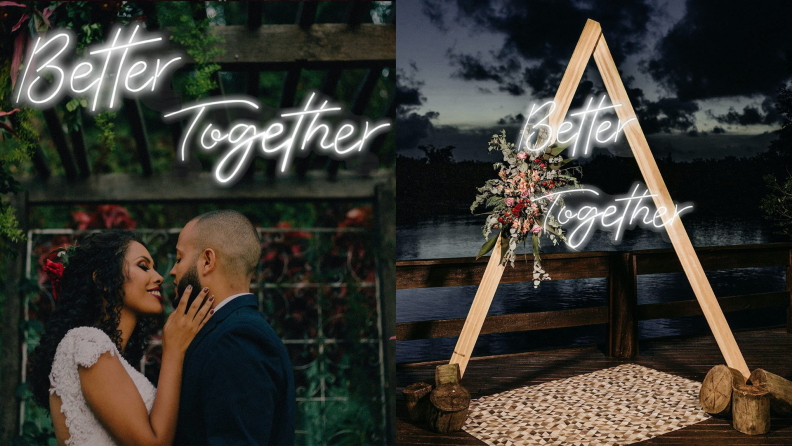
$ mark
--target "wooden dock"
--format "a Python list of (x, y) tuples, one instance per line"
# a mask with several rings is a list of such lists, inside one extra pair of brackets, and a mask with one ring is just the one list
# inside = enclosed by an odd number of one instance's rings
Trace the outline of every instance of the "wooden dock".
[[(571, 377), (627, 363), (633, 363), (701, 382), (710, 368), (725, 362), (712, 335), (701, 336), (665, 338), (640, 342), (640, 355), (631, 359), (613, 359), (596, 346), (475, 358), (470, 359), (462, 384), (470, 393), (473, 399), (517, 388)], [(735, 445), (792, 445), (792, 418), (773, 417), (771, 433), (759, 436), (748, 436), (733, 430), (728, 419), (712, 419), (639, 443), (650, 445), (658, 444)], [(397, 445), (486, 445), (464, 431), (448, 434), (434, 434), (426, 426), (411, 424), (407, 418), (405, 403), (400, 393), (404, 386), (419, 381), (433, 383), (435, 367), (448, 361), (439, 361), (401, 365), (397, 366), (397, 418), (396, 423)], [(772, 328), (737, 332), (735, 336), (751, 369), (762, 368), (792, 380), (792, 336), (785, 327)]]
[[(726, 362), (712, 334), (641, 341), (639, 350), (638, 321), (700, 315), (702, 311), (696, 300), (638, 304), (637, 276), (678, 272), (683, 270), (674, 250), (667, 249), (641, 251), (553, 253), (543, 255), (543, 267), (556, 281), (601, 277), (607, 279), (607, 305), (554, 311), (487, 316), (480, 334), (503, 333), (606, 324), (606, 345), (475, 358), (468, 363), (462, 383), (474, 399), (518, 388), (572, 377), (628, 363), (632, 363), (701, 382), (711, 367)], [(786, 267), (786, 286), (784, 290), (766, 293), (718, 297), (719, 306), (727, 313), (763, 308), (784, 308), (787, 313), (787, 326), (735, 332), (736, 340), (750, 369), (762, 368), (788, 379), (792, 377), (792, 243), (774, 243), (758, 245), (699, 247), (695, 249), (705, 271), (743, 268)], [(488, 258), (401, 260), (396, 265), (396, 289), (405, 289), (478, 285), (484, 272)], [(728, 419), (712, 419), (648, 440), (643, 444), (752, 445), (792, 445), (792, 418), (773, 418), (771, 433), (753, 437), (734, 431)], [(417, 382), (434, 383), (435, 366), (449, 362), (442, 361), (397, 365), (397, 445), (478, 445), (485, 444), (463, 431), (447, 435), (434, 434), (425, 427), (410, 424), (401, 391), (407, 385)], [(460, 336), (465, 318), (397, 323), (397, 341)], [(520, 261), (516, 268), (506, 268), (501, 283), (530, 281), (530, 258), (526, 266)]]

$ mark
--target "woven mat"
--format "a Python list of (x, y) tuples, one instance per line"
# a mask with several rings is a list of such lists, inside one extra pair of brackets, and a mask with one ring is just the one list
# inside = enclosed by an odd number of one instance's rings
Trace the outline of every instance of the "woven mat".
[(627, 364), (575, 377), (521, 388), (477, 399), (471, 402), (468, 420), (463, 429), (480, 440), (491, 446), (564, 445), (624, 445), (646, 440), (705, 420), (710, 417), (702, 410), (698, 401), (700, 383), (634, 364)]

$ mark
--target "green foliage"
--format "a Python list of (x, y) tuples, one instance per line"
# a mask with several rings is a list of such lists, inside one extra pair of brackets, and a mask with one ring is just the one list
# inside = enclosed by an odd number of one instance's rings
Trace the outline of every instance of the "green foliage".
[(96, 115), (95, 122), (100, 130), (100, 141), (104, 144), (106, 151), (111, 153), (116, 151), (116, 137), (114, 121), (118, 115), (113, 112), (103, 112)]
[(763, 212), (763, 216), (773, 224), (778, 229), (777, 233), (782, 234), (792, 239), (792, 173), (789, 173), (783, 183), (778, 181), (776, 177), (772, 175), (766, 175), (764, 178), (765, 184), (770, 191), (768, 195), (761, 200), (760, 208)]
[(188, 99), (198, 99), (206, 96), (209, 92), (217, 87), (217, 83), (212, 76), (220, 69), (220, 65), (209, 62), (214, 58), (225, 51), (217, 45), (223, 42), (222, 38), (208, 33), (212, 21), (207, 17), (195, 19), (205, 12), (206, 5), (201, 2), (197, 3), (158, 5), (157, 11), (162, 22), (170, 22), (174, 28), (171, 36), (171, 40), (182, 47), (186, 52), (196, 63), (193, 74), (188, 77), (184, 86), (184, 90)]

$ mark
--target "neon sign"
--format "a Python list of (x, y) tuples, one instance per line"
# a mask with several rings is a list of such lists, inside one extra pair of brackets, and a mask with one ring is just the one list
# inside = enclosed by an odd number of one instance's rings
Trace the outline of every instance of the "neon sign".
[[(639, 225), (645, 228), (656, 230), (672, 224), (683, 212), (691, 210), (694, 206), (674, 204), (673, 214), (664, 206), (660, 206), (653, 214), (644, 202), (648, 198), (655, 197), (640, 183), (634, 183), (630, 195), (606, 200), (606, 195), (593, 188), (571, 188), (541, 195), (530, 197), (531, 202), (538, 203), (546, 214), (552, 216), (562, 226), (571, 222), (579, 224), (566, 234), (567, 244), (574, 249), (586, 244), (590, 239), (594, 229), (611, 231), (613, 242), (619, 243), (624, 231)], [(592, 137), (599, 143), (616, 142), (619, 135), (627, 124), (637, 118), (632, 118), (623, 123), (619, 119), (615, 125), (611, 121), (597, 122), (600, 113), (620, 107), (622, 104), (603, 105), (606, 97), (602, 95), (596, 108), (592, 108), (593, 98), (589, 98), (586, 107), (581, 111), (569, 114), (581, 118), (576, 131), (567, 138), (562, 140), (562, 135), (567, 134), (576, 127), (572, 122), (564, 121), (557, 130), (547, 123), (556, 106), (555, 101), (549, 101), (538, 107), (533, 104), (525, 122), (517, 148), (522, 152), (529, 152), (533, 158), (545, 152), (554, 134), (559, 144), (571, 146), (574, 157), (581, 141), (582, 156), (588, 156)], [(584, 202), (577, 208), (568, 205), (567, 200), (579, 201), (582, 196), (591, 197), (595, 202)], [(583, 136), (586, 119), (591, 116), (588, 134)], [(530, 121), (544, 109), (545, 115), (534, 123)], [(616, 129), (601, 140), (599, 135), (612, 128)], [(549, 218), (545, 218), (541, 230), (546, 231)], [(558, 199), (564, 197), (564, 205), (557, 207)], [(549, 171), (548, 178), (558, 174), (557, 171)], [(542, 139), (534, 145), (530, 142), (538, 139)], [(639, 194), (640, 188), (645, 191)]]
[[(169, 83), (169, 76), (184, 62), (183, 55), (177, 53), (154, 59), (143, 57), (162, 48), (165, 38), (159, 34), (143, 32), (139, 23), (127, 28), (117, 27), (110, 42), (89, 47), (86, 55), (70, 64), (67, 56), (74, 53), (77, 40), (69, 30), (56, 30), (47, 37), (37, 37), (29, 52), (14, 98), (15, 104), (41, 108), (52, 107), (64, 97), (87, 97), (90, 113), (119, 109), (119, 96), (135, 98), (156, 93)], [(212, 170), (219, 185), (231, 185), (241, 178), (256, 154), (266, 158), (278, 158), (278, 173), (285, 173), (294, 157), (297, 144), (302, 152), (313, 139), (319, 139), (316, 150), (335, 159), (343, 159), (355, 153), (362, 153), (366, 143), (371, 141), (376, 133), (385, 131), (391, 125), (387, 119), (372, 123), (362, 119), (360, 131), (356, 122), (346, 120), (336, 129), (321, 119), (340, 114), (342, 109), (325, 101), (317, 107), (315, 103), (316, 93), (312, 92), (298, 110), (281, 113), (280, 118), (259, 130), (255, 122), (234, 122), (223, 132), (212, 123), (206, 123), (207, 111), (217, 108), (241, 107), (251, 111), (259, 110), (261, 105), (255, 98), (244, 96), (202, 100), (165, 113), (162, 118), (168, 121), (191, 118), (179, 144), (177, 161), (186, 162), (189, 148), (196, 145), (208, 152), (221, 144), (228, 146), (228, 151), (222, 155)], [(287, 133), (287, 121), (293, 121), (291, 128)], [(198, 132), (199, 123), (203, 129)]]

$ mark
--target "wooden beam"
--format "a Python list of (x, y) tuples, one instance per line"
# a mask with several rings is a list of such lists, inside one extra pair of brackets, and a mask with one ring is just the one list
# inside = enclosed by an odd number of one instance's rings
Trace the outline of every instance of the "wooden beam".
[(216, 185), (213, 177), (209, 172), (179, 177), (169, 174), (156, 174), (142, 182), (140, 175), (116, 173), (112, 174), (94, 175), (82, 182), (74, 183), (55, 177), (45, 185), (36, 178), (24, 177), (19, 181), (29, 192), (29, 205), (70, 204), (90, 204), (144, 202), (157, 203), (218, 201), (242, 201), (261, 200), (272, 201), (371, 200), (374, 196), (376, 185), (393, 175), (393, 170), (382, 169), (370, 177), (361, 177), (345, 172), (337, 182), (329, 182), (321, 172), (310, 173), (305, 181), (300, 181), (293, 175), (280, 178), (274, 185), (261, 174), (257, 174), (249, 181), (227, 188)]
[[(709, 247), (696, 247), (695, 252), (705, 270), (718, 270), (736, 268), (783, 266), (788, 265), (788, 247), (783, 243), (775, 244)], [(633, 251), (637, 258), (637, 267), (640, 274), (652, 274), (678, 272), (683, 271), (679, 258), (672, 248), (662, 250), (651, 250)]]
[[(382, 68), (369, 68), (366, 73), (363, 80), (359, 85), (352, 103), (350, 111), (352, 115), (362, 116), (370, 99), (377, 82), (381, 75)], [(327, 169), (328, 175), (331, 179), (334, 179), (340, 166), (340, 161), (332, 158), (329, 161)]]
[[(609, 307), (601, 306), (564, 310), (487, 316), (479, 335), (562, 328), (609, 323)], [(458, 336), (464, 325), (466, 318), (431, 320), (412, 322), (405, 322), (396, 324), (397, 341), (404, 341)], [(702, 311), (696, 300), (637, 305), (635, 313), (635, 320), (646, 320), (703, 315)], [(775, 292), (717, 298), (724, 312), (731, 312), (776, 307), (788, 305), (786, 292)]]
[(467, 365), (487, 314), (506, 265), (501, 265), (501, 238), (499, 234), (482, 279), (451, 358), (450, 364), (459, 364), (461, 377), (463, 376)]
[(249, 29), (254, 30), (262, 26), (263, 3), (255, 1), (251, 1), (247, 3), (247, 12), (246, 25)]
[(631, 358), (638, 355), (638, 320), (636, 316), (636, 309), (638, 305), (636, 257), (630, 252), (613, 252), (611, 256), (611, 263), (609, 276), (608, 297), (608, 323), (607, 332), (608, 356), (618, 358)]
[[(0, 334), (2, 341), (0, 353), (0, 407), (0, 444), (12, 444), (11, 439), (19, 434), (20, 426), (20, 400), (17, 396), (17, 390), (22, 381), (22, 356), (21, 351), (23, 339), (21, 333), (20, 321), (23, 320), (23, 293), (21, 285), (24, 278), (25, 256), (25, 241), (10, 243), (8, 247), (10, 252), (17, 252), (17, 256), (13, 258), (4, 252), (5, 268), (4, 299)], [(26, 193), (22, 192), (11, 196), (11, 205), (14, 209), (17, 220), (23, 233), (27, 233), (27, 206)]]
[[(372, 154), (378, 155), (388, 135), (395, 130), (392, 127), (390, 132), (383, 133), (376, 135), (375, 139), (371, 143), (369, 150)], [(395, 118), (395, 111), (396, 107), (395, 92), (393, 92), (390, 99), (385, 112), (383, 115), (386, 118), (391, 120), (392, 125)]]
[(132, 134), (136, 144), (138, 156), (144, 177), (150, 177), (153, 173), (153, 166), (148, 142), (146, 129), (142, 111), (139, 100), (130, 98), (123, 98), (123, 105), (127, 113), (131, 128)]
[(77, 173), (71, 151), (70, 150), (59, 118), (54, 108), (43, 109), (43, 114), (62, 164), (67, 179), (72, 180), (76, 179)]
[[(320, 92), (324, 95), (330, 97), (335, 97), (338, 82), (341, 74), (341, 70), (337, 68), (332, 68), (325, 71), (322, 83), (320, 87)], [(317, 146), (316, 140), (308, 143), (309, 152), (307, 156), (295, 158), (295, 170), (298, 177), (304, 177), (310, 166), (311, 160), (315, 158), (316, 154), (314, 150)]]
[(789, 251), (789, 258), (786, 269), (786, 289), (788, 296), (789, 302), (789, 306), (787, 310), (787, 332), (792, 334), (792, 248)]
[(307, 28), (314, 24), (317, 10), (318, 8), (318, 1), (304, 1), (299, 3), (300, 4), (296, 23), (302, 28)]
[(34, 169), (42, 181), (47, 181), (51, 175), (51, 171), (50, 171), (46, 157), (42, 149), (39, 144), (35, 144), (34, 151), (32, 155), (32, 161), (34, 165)]
[[(622, 105), (614, 110), (621, 122), (625, 122), (624, 132), (656, 207), (674, 211), (675, 206), (666, 187), (629, 99), (604, 37), (601, 35), (594, 49), (594, 58), (612, 103)], [(736, 342), (733, 334), (724, 316), (680, 218), (667, 211), (662, 217), (667, 232), (709, 325), (728, 366), (738, 370), (748, 379), (750, 371)]]
[[(565, 310), (489, 316), (485, 319), (479, 335), (573, 327), (608, 323), (608, 307), (602, 306)], [(466, 318), (435, 320), (401, 323), (397, 323), (397, 340), (402, 341), (459, 336), (465, 322)]]
[(355, 27), (359, 27), (366, 16), (371, 7), (371, 2), (360, 0), (349, 0), (346, 15), (346, 21), (349, 26), (353, 28)]
[[(577, 43), (556, 94), (554, 100), (556, 107), (554, 111), (549, 118), (549, 124), (554, 129), (558, 129), (562, 123), (568, 111), (575, 93), (581, 80), (593, 52), (602, 34), (601, 28), (599, 23), (589, 19), (586, 23), (582, 33)], [(552, 144), (557, 136), (554, 131), (549, 144)]]
[[(261, 70), (281, 70), (298, 63), (308, 69), (324, 69), (332, 67), (355, 68), (365, 68), (373, 65), (394, 64), (396, 56), (395, 25), (363, 24), (353, 29), (345, 24), (314, 24), (304, 30), (298, 25), (266, 25), (253, 30), (244, 25), (210, 27), (208, 33), (224, 38), (224, 43), (218, 45), (225, 49), (225, 53), (214, 57), (211, 62), (223, 65), (223, 71), (245, 70), (253, 68)], [(189, 70), (195, 62), (185, 54), (185, 65), (181, 69)]]
[(376, 186), (375, 194), (376, 198), (374, 203), (377, 219), (377, 282), (380, 332), (383, 349), (382, 356), (381, 373), (386, 380), (381, 384), (384, 388), (384, 417), (386, 421), (386, 438), (384, 444), (393, 444), (395, 437), (395, 393), (389, 389), (396, 389), (395, 361), (396, 331), (395, 323), (396, 317), (396, 270), (395, 266), (396, 240), (395, 177), (391, 177)]
[[(730, 312), (781, 306), (789, 305), (787, 292), (774, 292), (772, 293), (761, 293), (755, 294), (724, 297), (718, 298), (719, 305), (724, 312)], [(702, 315), (703, 313), (701, 308), (696, 300), (688, 300), (684, 301), (670, 302), (639, 305), (637, 308), (637, 320), (645, 320)]]
[[(405, 289), (439, 287), (449, 287), (475, 285), (480, 282), (488, 263), (488, 258), (474, 259), (476, 258), (463, 258), (401, 261), (397, 262), (397, 289)], [(542, 255), (542, 266), (554, 280), (560, 280), (607, 277), (609, 269), (609, 252), (574, 252), (572, 253), (551, 253)], [(520, 283), (526, 281), (526, 277), (530, 277), (533, 267), (533, 256), (529, 255), (524, 261), (522, 254), (513, 268), (511, 266), (502, 273), (501, 283)]]
[(69, 131), (69, 135), (78, 167), (82, 178), (88, 177), (90, 174), (90, 168), (87, 156), (85, 141), (82, 114), (82, 108), (77, 109), (79, 124), (78, 129)]

